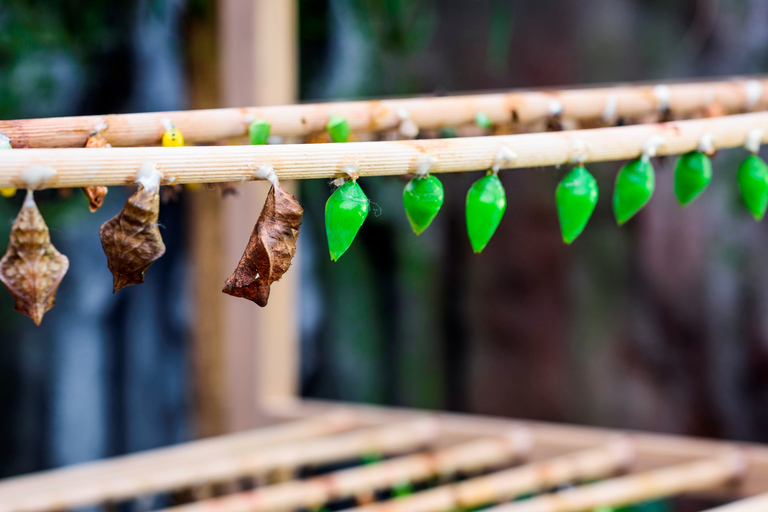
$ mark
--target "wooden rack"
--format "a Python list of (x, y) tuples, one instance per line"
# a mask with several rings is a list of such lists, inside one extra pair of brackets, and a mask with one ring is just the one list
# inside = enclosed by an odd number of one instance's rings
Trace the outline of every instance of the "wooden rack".
[(11, 138), (14, 148), (83, 147), (89, 135), (99, 127), (104, 127), (103, 134), (112, 146), (141, 146), (158, 144), (163, 133), (165, 120), (172, 121), (190, 143), (205, 143), (245, 136), (249, 123), (258, 118), (271, 122), (273, 135), (296, 137), (323, 131), (330, 115), (341, 115), (347, 119), (352, 130), (380, 131), (398, 128), (404, 113), (422, 130), (458, 126), (472, 122), (479, 111), (484, 112), (493, 123), (519, 125), (555, 116), (573, 120), (600, 120), (609, 124), (620, 118), (634, 118), (667, 110), (680, 117), (731, 114), (768, 109), (768, 79), (764, 76), (749, 77), (664, 84), (627, 84), (610, 87), (508, 92), (457, 96), (220, 109), (97, 116), (0, 121), (0, 132)]
[(328, 178), (346, 176), (345, 169), (352, 169), (360, 176), (377, 176), (415, 173), (419, 166), (428, 165), (432, 173), (471, 171), (490, 169), (497, 160), (500, 149), (506, 147), (514, 157), (503, 162), (503, 168), (536, 167), (571, 163), (629, 159), (641, 156), (644, 144), (653, 136), (661, 137), (660, 155), (683, 153), (697, 148), (703, 135), (711, 134), (715, 150), (742, 146), (753, 129), (762, 129), (762, 140), (768, 140), (768, 112), (745, 114), (656, 124), (529, 134), (443, 139), (335, 144), (304, 144), (257, 146), (237, 146), (46, 149), (7, 151), (0, 155), (0, 187), (38, 188), (127, 185), (134, 182), (139, 169), (146, 161), (155, 164), (162, 174), (164, 184), (227, 182), (253, 180), (259, 165), (272, 165), (279, 178), (296, 179)]
[[(290, 510), (342, 503), (359, 511), (416, 512), (495, 505), (495, 511), (570, 512), (695, 492), (726, 500), (768, 493), (768, 446), (480, 417), (314, 402), (286, 396), (259, 404), (261, 414), (276, 425), (254, 431), (0, 482), (0, 512), (41, 512), (155, 497), (178, 512), (230, 512)], [(260, 166), (271, 165), (281, 179), (336, 178), (352, 171), (363, 177), (413, 173), (425, 167), (433, 173), (485, 170), (495, 165), (516, 168), (637, 158), (650, 139), (660, 140), (659, 155), (684, 153), (698, 147), (704, 134), (712, 135), (714, 150), (743, 146), (749, 134), (759, 129), (764, 142), (768, 136), (768, 112), (744, 112), (768, 108), (768, 98), (754, 92), (768, 85), (763, 77), (716, 82), (482, 95), (459, 97), (51, 119), (0, 122), (0, 131), (11, 137), (15, 147), (34, 148), (0, 152), (0, 187), (45, 188), (132, 184), (140, 167), (151, 162), (163, 175), (163, 184), (253, 181)], [(257, 116), (269, 120), (278, 136), (303, 136), (322, 130), (330, 114), (344, 114), (355, 131), (395, 129), (406, 115), (424, 129), (470, 122), (481, 109), (496, 123), (524, 123), (553, 117), (611, 122), (618, 116), (654, 116), (667, 109), (680, 116), (707, 118), (628, 126), (480, 137), (304, 145), (80, 148), (97, 125), (106, 122), (105, 136), (115, 147), (157, 143), (163, 130), (161, 119), (170, 118), (191, 142), (211, 142), (244, 135), (248, 123)], [(404, 481), (418, 484), (417, 492), (397, 500), (373, 501)], [(718, 509), (722, 512), (767, 510), (765, 496)], [(366, 465), (357, 464), (362, 457), (374, 455), (385, 458)], [(527, 501), (508, 502), (532, 493), (544, 493)]]

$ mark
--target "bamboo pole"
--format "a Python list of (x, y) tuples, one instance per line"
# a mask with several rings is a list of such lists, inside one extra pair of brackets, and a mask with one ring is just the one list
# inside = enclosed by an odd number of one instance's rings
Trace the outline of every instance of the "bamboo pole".
[(473, 471), (510, 464), (529, 452), (531, 440), (529, 432), (517, 429), (502, 437), (472, 441), (431, 452), (395, 458), (375, 464), (348, 469), (301, 481), (294, 481), (256, 489), (251, 491), (167, 509), (165, 512), (273, 512), (302, 508), (314, 509), (328, 502), (391, 487), (400, 482), (422, 481), (434, 476), (447, 477), (462, 471)]
[(6, 151), (0, 155), (0, 187), (36, 188), (127, 185), (134, 182), (138, 170), (143, 163), (152, 163), (161, 171), (164, 184), (243, 181), (254, 179), (258, 165), (271, 164), (280, 179), (304, 179), (346, 176), (344, 169), (352, 169), (363, 177), (414, 173), (421, 166), (428, 165), (433, 173), (470, 171), (488, 169), (494, 164), (503, 147), (514, 158), (502, 168), (535, 167), (566, 164), (580, 158), (587, 162), (629, 159), (640, 156), (643, 146), (653, 136), (664, 141), (657, 154), (677, 154), (696, 149), (704, 133), (712, 134), (715, 149), (738, 147), (744, 144), (749, 132), (756, 128), (762, 130), (762, 141), (768, 137), (768, 112), (656, 124), (543, 133), (446, 139), (332, 144), (308, 144), (261, 146), (242, 146), (45, 149)]
[(622, 477), (569, 489), (520, 502), (505, 504), (489, 509), (488, 512), (582, 512), (605, 506), (622, 506), (649, 500), (662, 498), (684, 493), (706, 490), (736, 479), (744, 470), (744, 458), (739, 454), (732, 453), (726, 455), (661, 469)]
[(416, 449), (436, 441), (440, 433), (438, 423), (427, 417), (405, 423), (376, 427), (325, 438), (305, 440), (271, 447), (234, 450), (203, 458), (192, 458), (156, 467), (147, 465), (118, 473), (99, 474), (94, 472), (57, 482), (34, 482), (35, 476), (27, 477), (33, 485), (14, 486), (12, 480), (5, 484), (0, 483), (0, 512), (32, 512), (75, 508), (110, 501), (115, 501), (170, 490), (201, 483), (218, 482), (275, 470), (293, 470), (305, 465), (321, 464), (354, 458), (372, 452), (385, 454), (398, 453)]
[(764, 494), (752, 497), (705, 511), (706, 512), (764, 512), (768, 511), (768, 494)]
[(608, 87), (529, 91), (437, 97), (222, 109), (0, 121), (0, 132), (11, 138), (14, 147), (84, 147), (87, 138), (97, 126), (106, 123), (105, 138), (114, 146), (134, 146), (158, 144), (164, 130), (162, 119), (170, 119), (181, 131), (188, 142), (209, 142), (244, 136), (250, 122), (257, 117), (272, 123), (272, 134), (284, 136), (302, 136), (323, 130), (330, 115), (337, 114), (346, 117), (352, 130), (384, 130), (398, 127), (404, 112), (423, 130), (471, 123), (479, 110), (485, 112), (494, 123), (523, 123), (543, 119), (561, 110), (563, 118), (586, 120), (605, 118), (608, 122), (618, 117), (634, 117), (655, 112), (666, 107), (677, 115), (688, 116), (700, 113), (706, 109), (728, 114), (768, 108), (768, 93), (761, 94), (768, 86), (768, 77), (757, 76), (714, 81), (707, 80), (684, 83), (654, 84), (630, 84)]
[(543, 491), (561, 484), (606, 477), (626, 467), (631, 463), (633, 456), (632, 446), (627, 440), (621, 439), (605, 445), (576, 452), (471, 479), (458, 483), (419, 492), (409, 496), (352, 509), (348, 512), (440, 512), (457, 509), (470, 509), (511, 499), (526, 494)]

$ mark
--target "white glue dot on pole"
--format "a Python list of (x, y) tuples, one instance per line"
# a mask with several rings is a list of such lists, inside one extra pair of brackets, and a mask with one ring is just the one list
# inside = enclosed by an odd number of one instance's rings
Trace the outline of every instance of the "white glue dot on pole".
[(158, 191), (162, 175), (157, 168), (155, 163), (147, 161), (143, 163), (140, 167), (136, 177), (136, 183), (140, 184), (143, 188), (149, 192), (153, 192)]
[(259, 164), (253, 176), (259, 179), (264, 179), (270, 182), (273, 187), (277, 187), (277, 177), (274, 169), (271, 165), (267, 164)]
[(607, 95), (605, 107), (601, 115), (601, 119), (605, 122), (612, 121), (616, 116), (617, 107), (618, 99), (616, 95), (612, 93)]
[(550, 101), (548, 107), (549, 113), (551, 117), (558, 117), (562, 115), (563, 111), (563, 105), (558, 99), (554, 99)]
[(644, 142), (642, 150), (642, 160), (647, 161), (656, 156), (658, 149), (665, 144), (665, 139), (661, 135), (655, 134), (651, 136)]
[(759, 152), (763, 137), (764, 133), (762, 129), (758, 128), (754, 128), (749, 131), (744, 146), (747, 150), (753, 154), (757, 154)]
[(422, 176), (426, 175), (433, 170), (437, 163), (437, 159), (435, 156), (428, 154), (423, 154), (418, 157), (416, 161), (414, 170), (417, 175)]
[(160, 118), (160, 122), (163, 127), (164, 131), (174, 130), (175, 126), (173, 122), (170, 118), (166, 117)]
[(499, 169), (507, 168), (515, 163), (517, 159), (517, 155), (508, 145), (502, 145), (498, 150), (495, 156), (491, 169), (494, 174), (498, 173)]
[(746, 110), (752, 110), (757, 104), (760, 100), (762, 96), (763, 92), (763, 87), (762, 82), (752, 79), (745, 82), (746, 102)]
[(708, 155), (714, 154), (714, 137), (712, 133), (707, 132), (702, 135), (700, 139), (698, 147), (698, 151)]
[(355, 163), (349, 164), (342, 166), (341, 171), (346, 174), (354, 181), (359, 178), (358, 170), (359, 172), (359, 166)]
[(574, 139), (571, 152), (570, 163), (582, 164), (588, 160), (592, 152), (592, 144), (585, 140), (578, 138)]
[(416, 124), (411, 118), (409, 112), (405, 109), (401, 107), (397, 111), (397, 115), (400, 121), (398, 126), (398, 130), (400, 134), (404, 137), (409, 138), (415, 138), (419, 132), (419, 128)]
[(662, 112), (668, 110), (670, 102), (671, 92), (670, 88), (667, 85), (661, 84), (654, 86), (653, 93), (657, 101), (657, 109)]
[(12, 149), (11, 140), (9, 137), (2, 133), (0, 133), (0, 149)]

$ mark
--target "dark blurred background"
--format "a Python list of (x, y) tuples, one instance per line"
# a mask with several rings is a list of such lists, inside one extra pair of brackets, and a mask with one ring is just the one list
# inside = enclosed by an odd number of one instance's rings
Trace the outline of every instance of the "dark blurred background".
[[(686, 210), (679, 209), (672, 193), (672, 159), (656, 159), (657, 191), (651, 203), (627, 226), (617, 229), (610, 208), (610, 193), (619, 162), (590, 166), (602, 193), (596, 212), (584, 234), (570, 248), (561, 243), (553, 192), (566, 169), (509, 170), (500, 174), (509, 198), (505, 219), (482, 255), (472, 254), (464, 229), (464, 193), (479, 174), (443, 175), (447, 202), (432, 227), (417, 239), (403, 214), (401, 178), (365, 178), (360, 183), (376, 206), (350, 251), (335, 265), (327, 258), (322, 211), (330, 186), (321, 180), (301, 182), (300, 196), (306, 212), (299, 247), (301, 343), (301, 392), (308, 396), (768, 442), (768, 233), (737, 202), (734, 172), (744, 153), (734, 149), (717, 154), (715, 179), (705, 194)], [(766, 72), (768, 65), (768, 2), (757, 0), (536, 0), (299, 0), (300, 99), (305, 101), (739, 74)], [(13, 310), (9, 293), (0, 293), (0, 475), (6, 476), (184, 441), (196, 435), (189, 335), (195, 323), (190, 296), (196, 277), (189, 267), (188, 192), (162, 206), (161, 220), (167, 253), (147, 274), (146, 284), (110, 296), (110, 276), (96, 235), (99, 225), (119, 210), (126, 194), (113, 188), (104, 208), (92, 216), (84, 209), (84, 197), (50, 191), (37, 195), (55, 245), (71, 258), (71, 269), (60, 289), (57, 304), (39, 329)], [(176, 109), (215, 105), (216, 87), (196, 63), (218, 57), (204, 30), (216, 22), (217, 2), (211, 0), (0, 0), (0, 119)], [(5, 239), (21, 199), (0, 200), (0, 239)]]

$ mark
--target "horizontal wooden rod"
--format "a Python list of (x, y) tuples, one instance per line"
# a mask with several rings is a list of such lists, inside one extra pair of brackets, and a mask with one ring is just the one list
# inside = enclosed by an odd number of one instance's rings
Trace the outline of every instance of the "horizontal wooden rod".
[(163, 184), (235, 182), (255, 179), (257, 167), (267, 164), (272, 166), (280, 179), (332, 178), (346, 175), (345, 170), (354, 170), (360, 177), (409, 174), (426, 165), (434, 173), (473, 171), (489, 169), (503, 152), (514, 157), (513, 161), (504, 163), (503, 168), (536, 167), (567, 164), (582, 159), (587, 162), (624, 160), (640, 156), (644, 145), (653, 137), (662, 140), (658, 155), (680, 154), (697, 148), (703, 135), (708, 133), (713, 137), (715, 150), (742, 146), (751, 130), (760, 128), (763, 142), (768, 136), (768, 112), (764, 112), (666, 123), (544, 133), (409, 141), (248, 146), (41, 149), (7, 150), (0, 153), (0, 187), (41, 188), (126, 185), (134, 182), (139, 168), (147, 162), (154, 164), (163, 175)]
[(490, 512), (586, 512), (602, 506), (623, 506), (650, 500), (674, 496), (683, 493), (701, 491), (713, 488), (733, 480), (744, 471), (743, 458), (735, 454), (730, 454), (671, 467), (621, 477), (569, 489), (519, 502), (510, 503), (487, 509)]
[(434, 476), (449, 477), (460, 471), (467, 472), (508, 465), (526, 455), (530, 449), (530, 434), (523, 430), (516, 430), (502, 437), (472, 441), (429, 452), (399, 457), (381, 462), (331, 473), (305, 480), (292, 481), (255, 489), (250, 491), (197, 502), (168, 509), (162, 512), (269, 512), (288, 511), (302, 508), (315, 509), (329, 502), (392, 487), (400, 482), (419, 482)]
[(0, 512), (35, 512), (75, 508), (177, 489), (203, 483), (220, 482), (276, 470), (294, 470), (305, 465), (330, 463), (355, 458), (368, 453), (395, 454), (417, 449), (437, 441), (440, 434), (439, 424), (435, 420), (423, 418), (398, 424), (380, 426), (318, 439), (300, 440), (293, 443), (220, 454), (207, 459), (183, 462), (154, 469), (146, 467), (139, 471), (132, 471), (119, 474), (93, 475), (90, 480), (66, 481), (43, 487), (0, 490)]
[(347, 119), (352, 130), (368, 130), (377, 131), (396, 128), (401, 122), (401, 114), (406, 113), (422, 130), (461, 125), (472, 122), (479, 111), (485, 112), (493, 123), (525, 123), (549, 117), (560, 109), (564, 118), (584, 120), (605, 118), (608, 122), (622, 116), (630, 118), (655, 112), (666, 106), (676, 115), (686, 116), (699, 114), (706, 108), (725, 114), (768, 109), (768, 77), (760, 76), (663, 84), (627, 84), (607, 87), (528, 91), (417, 98), (205, 110), (0, 121), (0, 132), (11, 138), (14, 147), (83, 147), (89, 135), (100, 125), (107, 125), (103, 135), (114, 146), (136, 146), (158, 144), (164, 131), (164, 120), (171, 120), (189, 142), (210, 142), (244, 136), (251, 121), (257, 118), (268, 120), (272, 126), (272, 134), (284, 136), (303, 136), (323, 130), (330, 115), (342, 115)]
[(214, 463), (219, 458), (263, 448), (336, 434), (361, 426), (351, 411), (335, 411), (300, 420), (269, 426), (256, 430), (235, 433), (191, 442), (78, 465), (0, 480), (0, 502), (9, 495), (23, 493), (34, 494), (56, 486), (81, 485), (99, 480), (112, 479), (119, 480), (128, 475), (140, 472), (151, 479), (152, 473), (169, 471), (180, 465)]
[(622, 439), (604, 446), (588, 449), (467, 480), (459, 483), (447, 485), (416, 493), (409, 496), (352, 509), (348, 512), (424, 512), (472, 509), (482, 506), (506, 501), (527, 494), (545, 491), (562, 484), (608, 477), (631, 464), (632, 458), (631, 444)]
[(764, 512), (768, 511), (768, 494), (759, 495), (732, 503), (711, 509), (704, 512)]

